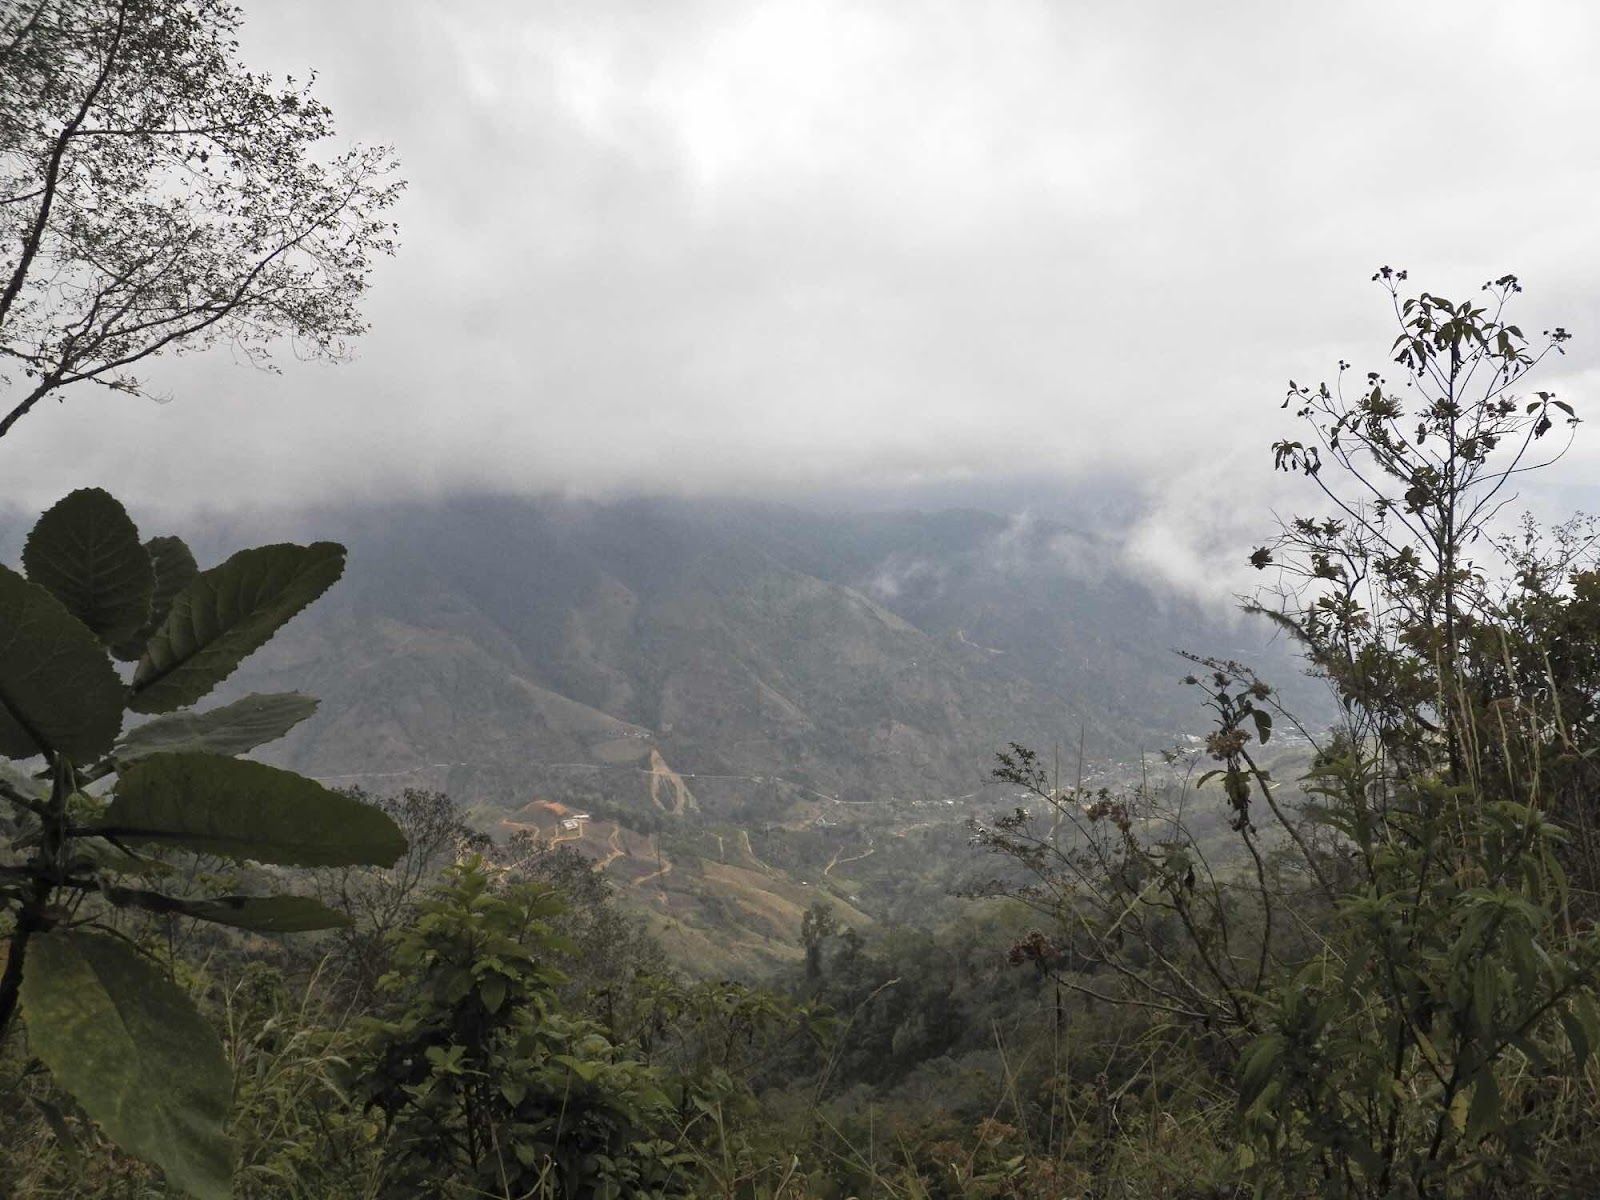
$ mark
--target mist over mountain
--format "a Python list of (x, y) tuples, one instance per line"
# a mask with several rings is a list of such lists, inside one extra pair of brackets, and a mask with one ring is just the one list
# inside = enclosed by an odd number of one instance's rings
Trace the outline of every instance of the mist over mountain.
[[(801, 915), (821, 894), (858, 925), (934, 911), (969, 865), (966, 822), (1017, 803), (989, 777), (996, 751), (1020, 741), (1060, 761), (1065, 777), (1127, 783), (1162, 751), (1210, 728), (1180, 650), (1250, 661), (1314, 725), (1324, 709), (1321, 691), (1267, 625), (1139, 575), (1119, 534), (1116, 502), (1084, 506), (1084, 525), (1029, 513), (1002, 515), (970, 507), (933, 511), (851, 508), (839, 497), (805, 507), (746, 501), (643, 498), (613, 501), (464, 496), (440, 502), (189, 516), (175, 524), (207, 566), (244, 544), (335, 539), (350, 549), (344, 578), (217, 690), (219, 704), (251, 692), (302, 691), (320, 699), (318, 712), (257, 756), (335, 785), (388, 796), (413, 787), (448, 792), (484, 830), (575, 843), (637, 902), (676, 957), (704, 972), (740, 972), (792, 954)], [(0, 530), (0, 549), (14, 558), (20, 519)], [(161, 515), (140, 515), (143, 536), (170, 532)]]
[(321, 511), (315, 533), (350, 545), (347, 579), (229, 685), (234, 691), (298, 687), (322, 698), (323, 709), (274, 753), (306, 773), (374, 787), (384, 780), (445, 787), (467, 804), (504, 808), (570, 791), (574, 781), (621, 802), (641, 799), (652, 754), (681, 774), (746, 777), (746, 787), (706, 785), (715, 805), (738, 806), (754, 777), (833, 797), (968, 793), (984, 781), (993, 752), (1008, 742), (1083, 744), (1090, 759), (1133, 758), (1204, 722), (1179, 680), (1188, 667), (1173, 651), (1264, 656), (1264, 672), (1292, 683), (1297, 669), (1264, 628), (1204, 610), (1128, 573), (1112, 540), (1055, 521), (962, 509), (939, 512), (827, 512), (749, 503), (639, 499), (612, 503), (465, 497), (439, 505)]

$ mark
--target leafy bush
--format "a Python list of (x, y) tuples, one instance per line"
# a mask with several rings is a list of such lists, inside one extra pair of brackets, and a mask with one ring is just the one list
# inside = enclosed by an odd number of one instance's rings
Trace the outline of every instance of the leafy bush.
[(355, 1073), (357, 1095), (386, 1118), (383, 1146), (386, 1195), (658, 1197), (680, 1194), (673, 1170), (684, 1160), (662, 1136), (672, 1109), (655, 1073), (617, 1050), (591, 1022), (562, 1013), (555, 998), (563, 977), (548, 961), (561, 946), (546, 924), (562, 907), (555, 893), (540, 884), (520, 883), (497, 890), (483, 861), (475, 857), (447, 871), (445, 880), (394, 939), (394, 971), (384, 980), (389, 1009), (372, 1022)]

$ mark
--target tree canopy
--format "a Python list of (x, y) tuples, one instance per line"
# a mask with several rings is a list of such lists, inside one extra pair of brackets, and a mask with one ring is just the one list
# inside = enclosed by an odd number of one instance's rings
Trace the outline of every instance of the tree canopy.
[(194, 351), (225, 341), (247, 359), (263, 365), (275, 340), (287, 336), (301, 355), (338, 357), (365, 327), (358, 310), (374, 255), (393, 252), (396, 229), (387, 216), (401, 189), (391, 148), (356, 146), (326, 157), (320, 149), (335, 134), (331, 111), (310, 92), (313, 79), (281, 81), (245, 69), (238, 60), (239, 9), (213, 0), (36, 0), (6, 7), (0, 23), (0, 436), (51, 392), (85, 381), (132, 394), (149, 394), (135, 370), (152, 356)]

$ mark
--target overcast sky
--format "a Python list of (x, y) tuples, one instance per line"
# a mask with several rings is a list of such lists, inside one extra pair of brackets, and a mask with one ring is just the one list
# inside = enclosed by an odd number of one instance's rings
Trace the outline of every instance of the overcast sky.
[[(1368, 278), (1382, 262), (1410, 268), (1415, 285), (1454, 296), (1508, 270), (1523, 276), (1522, 325), (1565, 324), (1579, 335), (1572, 354), (1540, 383), (1578, 404), (1593, 403), (1600, 300), (1600, 7), (1573, 3), (1079, 3), (1014, 0), (732, 1), (246, 0), (245, 62), (281, 73), (314, 68), (349, 140), (394, 142), (408, 178), (399, 257), (381, 266), (366, 308), (373, 326), (352, 365), (286, 365), (281, 377), (233, 365), (225, 352), (144, 372), (171, 404), (80, 390), (26, 418), (5, 441), (9, 496), (40, 504), (81, 483), (104, 483), (138, 504), (222, 506), (468, 489), (778, 493), (983, 481), (1022, 473), (1138, 490), (1151, 508), (1137, 538), (1144, 553), (1174, 562), (1230, 539), (1271, 484), (1266, 444), (1290, 427), (1278, 406), (1287, 378), (1319, 379), (1342, 357), (1378, 367), (1391, 337), (1385, 296)], [(1600, 455), (1582, 450), (1564, 477), (1581, 484)]]

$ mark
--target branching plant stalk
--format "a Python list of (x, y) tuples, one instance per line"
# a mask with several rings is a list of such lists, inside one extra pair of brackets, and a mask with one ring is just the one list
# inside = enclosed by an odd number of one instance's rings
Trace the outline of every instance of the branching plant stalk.
[(6, 1043), (17, 1010), (27, 949), (32, 936), (46, 928), (47, 915), (60, 873), (68, 823), (68, 800), (76, 789), (73, 768), (64, 757), (56, 757), (52, 767), (52, 787), (46, 813), (42, 814), (40, 842), (29, 863), (31, 880), (16, 913), (4, 970), (0, 977), (0, 1047)]

